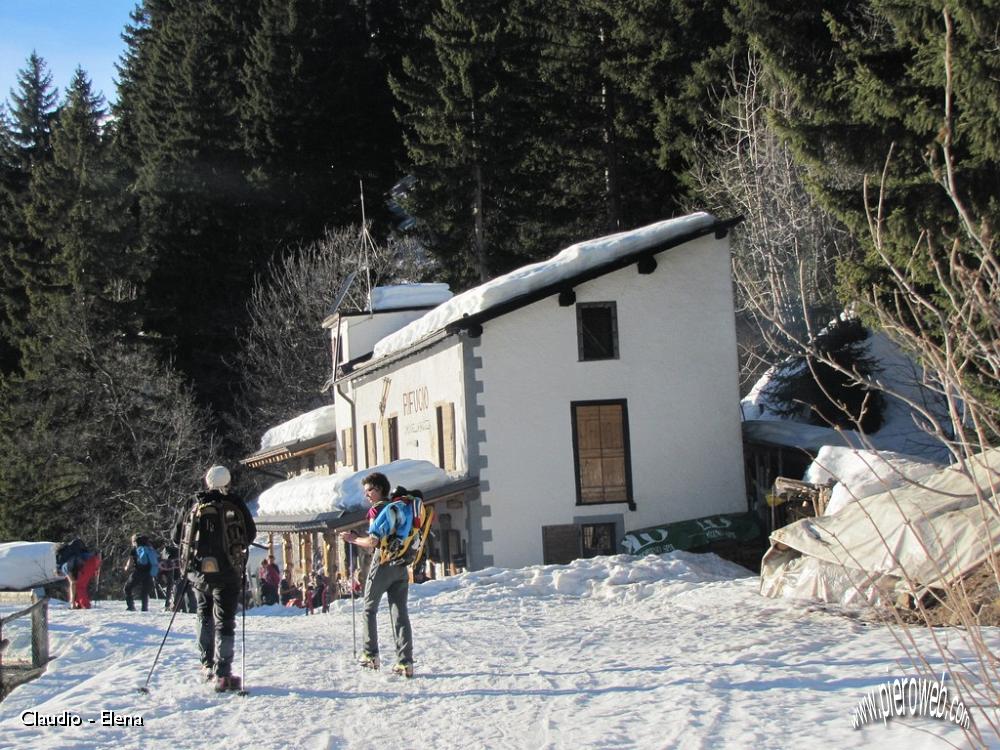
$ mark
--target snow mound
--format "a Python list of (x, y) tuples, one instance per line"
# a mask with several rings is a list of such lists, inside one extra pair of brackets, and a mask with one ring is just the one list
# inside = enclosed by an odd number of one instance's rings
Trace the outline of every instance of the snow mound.
[(328, 405), (300, 415), (270, 429), (264, 433), (261, 439), (261, 450), (267, 450), (278, 446), (287, 445), (312, 439), (326, 434), (335, 433), (336, 429), (335, 414), (335, 409), (334, 405)]
[(461, 601), (476, 600), (495, 600), (512, 597), (555, 597), (618, 599), (641, 599), (649, 596), (665, 584), (696, 584), (753, 576), (747, 569), (712, 554), (699, 554), (683, 551), (637, 557), (625, 554), (576, 560), (566, 565), (544, 565), (515, 569), (492, 567), (422, 584), (410, 588), (410, 599), (423, 599), (444, 595)]

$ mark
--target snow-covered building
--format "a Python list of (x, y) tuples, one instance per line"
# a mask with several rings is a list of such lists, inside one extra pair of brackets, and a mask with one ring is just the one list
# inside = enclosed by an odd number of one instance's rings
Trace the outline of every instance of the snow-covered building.
[(418, 312), (406, 301), (382, 310), (335, 314), (324, 322), (333, 340), (338, 475), (381, 466), (395, 485), (394, 462), (413, 459), (436, 465), (447, 476), (429, 499), (436, 504), (438, 523), (432, 555), (447, 566), (478, 568), (490, 565), (517, 566), (619, 552), (618, 542), (629, 529), (746, 509), (740, 425), (736, 341), (727, 233), (732, 223), (699, 213), (569, 247), (548, 260), (526, 266)]

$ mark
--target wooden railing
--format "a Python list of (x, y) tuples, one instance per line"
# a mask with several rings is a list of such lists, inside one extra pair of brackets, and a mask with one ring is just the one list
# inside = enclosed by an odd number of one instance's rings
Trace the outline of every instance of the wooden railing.
[[(30, 592), (0, 592), (0, 603), (14, 603), (31, 602), (29, 606), (12, 614), (0, 618), (0, 701), (15, 687), (42, 674), (49, 660), (48, 598), (40, 588)], [(21, 618), (31, 618), (31, 655), (30, 662), (26, 660), (13, 660), (5, 658), (9, 645), (9, 639), (3, 635), (6, 627), (9, 631), (9, 624)]]

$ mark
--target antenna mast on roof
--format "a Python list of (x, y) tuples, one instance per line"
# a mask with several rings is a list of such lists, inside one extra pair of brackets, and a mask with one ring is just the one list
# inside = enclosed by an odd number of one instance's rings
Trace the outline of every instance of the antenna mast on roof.
[(363, 186), (363, 180), (359, 180), (361, 204), (362, 225), (361, 230), (361, 238), (362, 248), (364, 255), (364, 264), (366, 276), (368, 308), (369, 316), (373, 316), (372, 286), (371, 281), (371, 269), (369, 253), (369, 246), (374, 250), (374, 243), (368, 230), (365, 213)]

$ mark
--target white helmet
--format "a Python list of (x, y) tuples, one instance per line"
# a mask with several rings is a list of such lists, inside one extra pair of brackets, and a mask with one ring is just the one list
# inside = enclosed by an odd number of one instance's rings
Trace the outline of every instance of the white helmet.
[(206, 486), (209, 490), (221, 490), (227, 487), (231, 480), (230, 472), (225, 466), (219, 465), (213, 465), (207, 472), (204, 479)]

